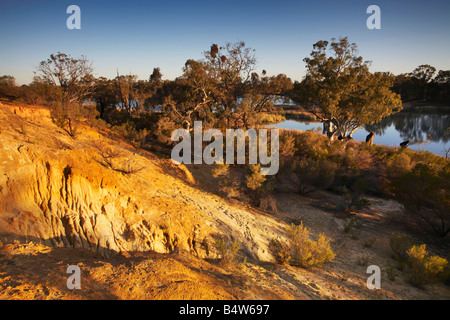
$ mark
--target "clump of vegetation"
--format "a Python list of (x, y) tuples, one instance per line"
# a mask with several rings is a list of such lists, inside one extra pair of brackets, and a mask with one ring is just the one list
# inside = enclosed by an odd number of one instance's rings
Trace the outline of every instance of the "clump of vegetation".
[(428, 226), (439, 236), (444, 237), (450, 232), (450, 162), (444, 165), (434, 164), (416, 164), (412, 170), (393, 180), (392, 186), (395, 197), (403, 204), (405, 212), (419, 221)]
[(366, 248), (371, 248), (376, 241), (376, 238), (372, 237), (367, 239), (363, 242), (363, 247)]
[(422, 286), (425, 284), (434, 282), (438, 280), (443, 279), (448, 261), (444, 258), (437, 256), (430, 256), (425, 244), (420, 245), (416, 245), (410, 237), (400, 234), (393, 234), (390, 239), (390, 244), (391, 248), (394, 252), (396, 260), (400, 269), (404, 271), (406, 275), (413, 285), (418, 286)]
[(289, 182), (300, 194), (305, 195), (313, 191), (317, 188), (326, 189), (332, 185), (335, 179), (336, 165), (330, 162), (311, 159), (307, 158), (302, 160), (294, 160), (291, 164), (289, 169), (290, 173), (287, 178)]
[(293, 224), (288, 228), (287, 233), (291, 249), (291, 258), (292, 264), (302, 267), (307, 268), (315, 266), (320, 267), (322, 264), (333, 260), (335, 256), (330, 246), (329, 241), (324, 234), (320, 234), (317, 241), (310, 240), (310, 233), (309, 229), (303, 226), (302, 222), (300, 225), (296, 226)]
[(369, 256), (365, 255), (361, 256), (359, 256), (356, 261), (359, 266), (367, 266), (369, 262), (370, 258)]
[(220, 257), (220, 265), (224, 266), (225, 267), (233, 267), (237, 265), (238, 263), (238, 253), (240, 249), (240, 246), (236, 239), (233, 242), (227, 241), (224, 239), (216, 239), (215, 242), (215, 247)]
[(262, 175), (260, 171), (261, 166), (259, 164), (255, 165), (248, 165), (248, 172), (245, 178), (245, 185), (247, 189), (247, 192), (251, 200), (252, 204), (263, 209), (267, 209), (275, 213), (277, 212), (276, 200), (271, 194), (274, 188), (274, 184), (273, 177), (267, 176)]
[(344, 219), (344, 233), (348, 234), (352, 237), (350, 238), (356, 239), (357, 237), (360, 233), (362, 225), (360, 221), (357, 217), (350, 217), (352, 218), (348, 218)]
[(437, 256), (430, 256), (427, 249), (425, 244), (418, 246), (414, 245), (407, 251), (408, 259), (408, 268), (406, 269), (406, 273), (411, 282), (416, 286), (421, 286), (428, 283), (434, 282), (440, 279), (443, 275), (443, 273), (448, 263), (447, 259)]
[(323, 263), (329, 262), (333, 260), (335, 256), (330, 246), (329, 241), (324, 234), (320, 234), (317, 241), (311, 240), (309, 229), (303, 226), (303, 222), (297, 226), (293, 224), (288, 227), (286, 231), (288, 242), (284, 243), (276, 239), (272, 239), (269, 246), (272, 254), (276, 262), (280, 264), (286, 263), (289, 261), (293, 265), (305, 268), (316, 267), (321, 267)]
[(395, 266), (394, 266), (390, 264), (389, 263), (386, 269), (387, 275), (389, 280), (391, 281), (395, 281), (396, 275), (397, 275)]
[(285, 242), (281, 241), (277, 239), (271, 239), (269, 243), (269, 250), (270, 252), (274, 258), (276, 263), (280, 265), (284, 265), (288, 263), (290, 259), (290, 249), (289, 245)]
[(343, 196), (341, 200), (336, 207), (337, 211), (343, 213), (348, 214), (356, 209), (360, 210), (365, 207), (366, 207), (370, 204), (369, 200), (361, 197), (369, 188), (368, 184), (366, 180), (359, 177), (352, 185), (349, 189), (345, 186), (339, 189)]
[(394, 253), (394, 257), (398, 264), (401, 269), (403, 269), (406, 265), (408, 260), (408, 256), (407, 251), (410, 248), (414, 245), (414, 242), (412, 238), (406, 235), (393, 233), (390, 238), (390, 239), (389, 243), (391, 248)]
[(142, 130), (138, 130), (137, 131), (136, 126), (132, 121), (128, 121), (126, 122), (112, 127), (111, 129), (113, 130), (121, 136), (135, 143), (141, 147), (143, 147), (146, 141), (147, 135), (148, 137), (149, 132), (147, 129), (143, 128)]

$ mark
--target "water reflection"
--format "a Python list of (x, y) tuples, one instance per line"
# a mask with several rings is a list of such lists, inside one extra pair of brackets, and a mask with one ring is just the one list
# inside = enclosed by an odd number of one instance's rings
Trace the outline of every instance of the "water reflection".
[(403, 112), (384, 118), (380, 123), (365, 127), (366, 131), (372, 131), (379, 135), (384, 135), (386, 131), (389, 127), (394, 127), (397, 132), (399, 133), (401, 138), (405, 140), (410, 140), (411, 143), (422, 143), (426, 140), (436, 142), (446, 143), (450, 138), (448, 135), (444, 135), (444, 131), (450, 126), (450, 115), (440, 114), (426, 114)]
[[(450, 136), (444, 134), (445, 130), (450, 127), (450, 115), (446, 114), (430, 114), (405, 112), (401, 112), (385, 118), (379, 123), (357, 130), (353, 136), (355, 140), (364, 141), (367, 135), (372, 130), (375, 134), (374, 143), (398, 147), (402, 141), (409, 140), (411, 149), (428, 151), (445, 156), (445, 150), (450, 147)], [(322, 123), (306, 122), (291, 120), (287, 120), (272, 126), (277, 128), (307, 130), (319, 128), (321, 133)]]

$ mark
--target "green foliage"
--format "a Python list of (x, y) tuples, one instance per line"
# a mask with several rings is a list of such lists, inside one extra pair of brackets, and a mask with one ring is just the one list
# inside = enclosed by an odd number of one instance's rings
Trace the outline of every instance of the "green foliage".
[(284, 242), (277, 239), (271, 239), (269, 243), (269, 247), (268, 247), (270, 252), (274, 258), (276, 263), (280, 265), (283, 265), (288, 263), (290, 259), (290, 248), (288, 244)]
[(409, 102), (426, 102), (447, 104), (450, 99), (450, 70), (439, 70), (436, 74), (436, 69), (430, 65), (420, 65), (410, 73), (398, 75), (395, 80), (393, 90), (401, 95), (402, 101)]
[(370, 258), (369, 256), (365, 255), (361, 256), (359, 256), (356, 261), (359, 266), (367, 266), (369, 262)]
[(447, 260), (438, 256), (430, 256), (428, 252), (425, 244), (418, 246), (414, 245), (407, 251), (408, 259), (408, 267), (406, 272), (410, 280), (414, 285), (419, 286), (438, 280), (443, 273), (448, 263)]
[(69, 102), (57, 101), (50, 104), (51, 116), (54, 123), (59, 127), (65, 130), (71, 137), (75, 137), (78, 131), (78, 122), (81, 117), (81, 110), (80, 105), (74, 102)]
[(260, 164), (256, 164), (258, 165), (250, 165), (248, 166), (250, 171), (246, 178), (246, 186), (250, 189), (254, 191), (260, 191), (262, 188), (263, 184), (266, 180), (266, 177), (260, 173)]
[(338, 132), (344, 137), (350, 136), (359, 127), (379, 121), (384, 117), (401, 109), (401, 103), (400, 96), (390, 90), (393, 84), (394, 77), (387, 73), (370, 73), (369, 68), (369, 62), (363, 62), (363, 58), (357, 55), (357, 47), (355, 43), (349, 43), (348, 38), (340, 38), (338, 42), (333, 38), (330, 43), (326, 41), (319, 41), (313, 45), (311, 56), (304, 59), (307, 69), (307, 73), (301, 83), (296, 82), (291, 93), (291, 98), (306, 107), (321, 119), (330, 119), (336, 127)]
[(330, 246), (329, 241), (324, 234), (320, 234), (317, 241), (310, 240), (310, 230), (302, 225), (304, 224), (302, 223), (296, 227), (293, 223), (287, 230), (287, 235), (291, 252), (290, 260), (293, 265), (299, 266), (304, 268), (315, 267), (313, 266), (319, 267), (324, 263), (332, 261), (335, 256)]
[(386, 268), (387, 275), (389, 280), (391, 281), (395, 281), (396, 275), (397, 275), (395, 266), (394, 266), (390, 264), (388, 264), (388, 266)]
[(245, 185), (247, 189), (247, 192), (251, 200), (252, 204), (264, 210), (267, 210), (276, 213), (278, 212), (275, 198), (271, 194), (274, 188), (274, 178), (269, 176), (265, 176), (261, 174), (260, 169), (260, 164), (255, 165), (248, 165), (248, 172), (245, 178)]
[(395, 255), (395, 259), (397, 262), (400, 269), (404, 271), (409, 280), (416, 286), (421, 286), (427, 283), (430, 283), (444, 278), (446, 270), (448, 264), (447, 260), (438, 256), (430, 256), (425, 244), (419, 245), (414, 244), (414, 242), (409, 236), (393, 233), (390, 238), (390, 246)]
[(355, 217), (350, 217), (352, 218), (348, 218), (344, 219), (344, 233), (348, 234), (353, 238), (357, 238), (358, 234), (359, 235), (362, 225), (360, 221), (360, 220)]
[(406, 265), (408, 260), (408, 256), (407, 251), (410, 248), (414, 245), (414, 243), (413, 239), (406, 235), (393, 233), (390, 238), (389, 244), (394, 253), (395, 260), (396, 260), (400, 268), (403, 269)]
[(319, 161), (307, 158), (302, 160), (294, 160), (291, 165), (290, 169), (292, 173), (290, 176), (290, 181), (296, 188), (300, 194), (305, 194), (311, 191), (316, 187), (324, 189), (328, 188), (333, 184), (335, 177), (336, 167), (333, 163), (325, 161)]
[(269, 250), (277, 264), (285, 264), (289, 262), (293, 265), (304, 268), (317, 267), (321, 267), (323, 263), (329, 262), (333, 260), (335, 256), (330, 246), (329, 241), (323, 234), (320, 234), (317, 241), (311, 240), (309, 229), (303, 226), (303, 222), (297, 226), (293, 224), (287, 228), (286, 233), (288, 241), (287, 243), (276, 239), (271, 239), (269, 243)]
[(444, 238), (450, 231), (450, 162), (443, 166), (419, 163), (413, 169), (393, 180), (392, 185), (393, 191), (396, 197), (403, 205), (405, 211), (413, 217), (429, 225), (434, 232)]
[(16, 86), (14, 77), (9, 75), (5, 75), (0, 77), (0, 98), (8, 99), (9, 100), (13, 100), (17, 98), (19, 94), (19, 88)]
[(235, 239), (233, 242), (227, 241), (223, 239), (216, 239), (215, 242), (215, 247), (220, 257), (220, 264), (225, 267), (233, 267), (237, 265), (238, 259), (238, 253), (240, 249), (239, 243)]
[(133, 142), (137, 143), (141, 147), (145, 144), (146, 138), (149, 133), (147, 129), (137, 130), (135, 125), (134, 122), (128, 121), (119, 125), (113, 126), (112, 129), (122, 137), (123, 137)]

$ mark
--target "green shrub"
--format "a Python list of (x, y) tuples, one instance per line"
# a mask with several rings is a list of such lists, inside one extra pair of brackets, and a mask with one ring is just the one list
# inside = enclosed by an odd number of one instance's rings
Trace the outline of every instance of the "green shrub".
[(344, 219), (344, 233), (349, 234), (352, 238), (356, 239), (359, 234), (361, 230), (362, 225), (360, 221), (356, 217), (352, 217), (350, 218)]
[(399, 265), (399, 266), (402, 270), (406, 265), (408, 261), (408, 256), (407, 252), (414, 244), (413, 239), (406, 235), (393, 233), (390, 238), (390, 242), (389, 243), (392, 250), (393, 250), (395, 259)]
[(419, 246), (413, 245), (407, 252), (408, 258), (408, 267), (406, 272), (411, 282), (416, 286), (420, 286), (438, 280), (443, 273), (448, 263), (447, 260), (438, 256), (429, 256), (427, 249), (425, 244)]
[(275, 198), (271, 195), (274, 188), (274, 177), (262, 175), (260, 171), (260, 164), (255, 165), (248, 165), (248, 172), (245, 177), (245, 182), (246, 190), (251, 202), (251, 204), (264, 210), (268, 210), (277, 213), (276, 202)]
[(147, 129), (145, 129), (137, 130), (135, 125), (132, 121), (128, 121), (120, 125), (113, 126), (112, 129), (116, 132), (122, 137), (136, 143), (140, 146), (142, 147), (144, 145), (145, 141), (146, 138), (149, 133)]
[(277, 239), (271, 239), (269, 243), (269, 247), (268, 247), (270, 252), (274, 258), (276, 263), (282, 265), (283, 265), (289, 262), (290, 258), (290, 249), (288, 244)]
[(336, 165), (329, 161), (323, 160), (320, 161), (307, 158), (306, 159), (293, 161), (289, 169), (291, 173), (289, 177), (290, 183), (297, 189), (300, 194), (306, 194), (312, 191), (316, 188), (326, 189), (332, 185), (335, 179)]
[(226, 241), (223, 239), (216, 239), (215, 242), (215, 247), (220, 257), (220, 264), (225, 267), (232, 267), (237, 265), (238, 257), (238, 252), (240, 249), (240, 247), (236, 239), (232, 242)]
[(410, 171), (393, 180), (392, 185), (393, 191), (398, 201), (402, 203), (405, 212), (425, 225), (428, 225), (438, 236), (445, 237), (450, 231), (450, 163), (447, 163), (443, 166), (436, 164), (434, 165), (421, 163), (417, 165)]
[(389, 280), (394, 281), (395, 281), (396, 276), (396, 274), (397, 276), (396, 271), (394, 266), (390, 264), (389, 263), (386, 269), (387, 275)]
[(330, 247), (329, 241), (324, 234), (320, 234), (318, 240), (314, 241), (310, 239), (310, 232), (302, 223), (296, 227), (293, 223), (287, 230), (287, 235), (291, 252), (290, 259), (293, 265), (307, 268), (315, 266), (320, 267), (322, 264), (334, 260), (335, 255)]
[[(369, 188), (367, 180), (360, 177), (352, 183), (350, 187), (345, 186), (335, 187), (335, 192), (340, 192), (343, 196), (336, 206), (337, 211), (345, 214), (351, 213), (355, 209), (361, 209), (368, 206), (370, 204), (369, 200), (361, 197)], [(343, 180), (343, 177), (339, 178)]]
[(260, 169), (260, 164), (256, 164), (258, 165), (249, 165), (250, 172), (249, 173), (246, 177), (246, 186), (250, 189), (254, 191), (256, 191), (260, 190), (266, 180), (265, 176), (261, 174)]
[(369, 262), (370, 258), (369, 256), (365, 255), (361, 256), (359, 256), (356, 261), (358, 265), (363, 266), (367, 266)]

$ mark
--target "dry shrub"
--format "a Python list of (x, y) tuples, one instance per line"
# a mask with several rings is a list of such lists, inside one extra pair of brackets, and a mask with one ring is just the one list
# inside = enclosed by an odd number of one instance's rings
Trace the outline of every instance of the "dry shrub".
[(326, 189), (332, 185), (334, 181), (337, 168), (334, 164), (328, 161), (318, 161), (307, 158), (302, 160), (296, 160), (291, 163), (287, 177), (288, 182), (301, 194), (306, 194), (318, 188)]
[(426, 164), (416, 164), (412, 170), (400, 176), (392, 181), (392, 189), (397, 200), (403, 205), (405, 212), (417, 220), (423, 225), (427, 225), (438, 235), (444, 238), (450, 233), (450, 163), (446, 163), (445, 166)]
[(410, 248), (414, 245), (414, 243), (413, 239), (406, 235), (393, 233), (390, 238), (390, 246), (394, 253), (395, 260), (396, 260), (400, 267), (400, 268), (404, 268), (408, 260), (408, 256), (407, 251)]
[(277, 206), (277, 202), (275, 198), (271, 195), (269, 194), (264, 197), (260, 199), (260, 203), (259, 207), (263, 210), (271, 212), (275, 214), (279, 213), (278, 212)]
[(290, 258), (290, 248), (288, 244), (277, 239), (271, 239), (269, 243), (269, 247), (268, 248), (270, 252), (274, 258), (276, 263), (280, 265), (283, 265), (289, 262)]
[(425, 244), (419, 246), (413, 245), (407, 252), (408, 258), (408, 267), (406, 272), (411, 282), (416, 286), (421, 286), (427, 283), (431, 283), (437, 281), (443, 273), (448, 263), (447, 260), (438, 256), (429, 256), (427, 249)]
[(401, 270), (403, 270), (412, 284), (419, 287), (425, 284), (434, 282), (444, 278), (448, 262), (447, 260), (438, 256), (430, 256), (425, 244), (419, 245), (415, 245), (412, 239), (406, 235), (396, 234), (392, 234), (390, 241), (390, 245), (395, 254), (395, 258)]
[(293, 265), (305, 268), (316, 267), (321, 267), (323, 263), (329, 262), (334, 259), (335, 255), (330, 247), (329, 240), (322, 234), (320, 234), (317, 241), (311, 240), (309, 229), (303, 226), (303, 222), (297, 226), (293, 224), (287, 228), (286, 232), (288, 240), (287, 242), (283, 242), (277, 239), (271, 239), (269, 243), (269, 251), (273, 256), (276, 263), (282, 265), (289, 262)]
[(238, 252), (240, 249), (240, 247), (236, 239), (232, 242), (224, 240), (226, 239), (220, 239), (220, 238), (215, 240), (215, 247), (220, 257), (220, 265), (224, 266), (225, 267), (233, 267), (237, 265), (238, 261)]

